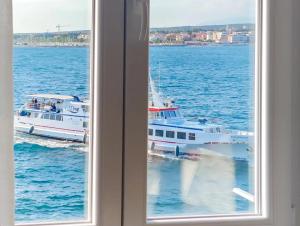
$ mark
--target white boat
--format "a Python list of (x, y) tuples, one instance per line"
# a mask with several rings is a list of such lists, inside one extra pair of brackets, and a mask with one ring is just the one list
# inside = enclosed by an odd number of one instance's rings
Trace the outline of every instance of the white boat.
[[(169, 152), (177, 156), (180, 154), (187, 155), (185, 154), (197, 155), (198, 151), (194, 148), (193, 149), (197, 151), (190, 152), (190, 148), (195, 146), (217, 144), (245, 144), (249, 146), (248, 150), (253, 148), (253, 133), (245, 131), (231, 130), (227, 129), (220, 125), (213, 123), (209, 123), (207, 119), (201, 119), (198, 121), (189, 121), (184, 118), (180, 112), (179, 107), (176, 106), (174, 101), (167, 100), (163, 100), (155, 88), (153, 81), (150, 76), (149, 83), (149, 100), (148, 119), (149, 117), (148, 126), (148, 148), (150, 152), (159, 151), (165, 153)], [(237, 154), (233, 155), (237, 157)]]
[[(198, 145), (210, 144), (245, 144), (251, 146), (253, 143), (253, 133), (244, 131), (229, 130), (218, 124), (210, 123), (206, 119), (202, 119), (197, 122), (186, 120), (180, 112), (179, 108), (175, 105), (174, 101), (167, 100), (163, 100), (155, 88), (153, 81), (150, 76), (149, 85), (149, 106), (148, 111), (149, 115), (148, 128), (148, 150), (151, 152), (157, 151), (165, 153), (171, 152), (177, 156), (180, 154), (186, 154), (197, 155), (199, 151), (193, 148)], [(65, 140), (68, 140), (87, 143), (89, 135), (89, 103), (82, 101), (77, 97), (51, 94), (37, 94), (28, 96), (28, 101), (16, 112), (15, 119), (15, 125), (16, 131), (23, 132), (29, 134)]]
[(15, 113), (15, 129), (16, 131), (34, 135), (72, 141), (88, 143), (89, 131), (89, 103), (82, 101), (76, 96), (70, 96), (50, 94), (36, 94), (34, 95), (28, 95), (28, 101)]

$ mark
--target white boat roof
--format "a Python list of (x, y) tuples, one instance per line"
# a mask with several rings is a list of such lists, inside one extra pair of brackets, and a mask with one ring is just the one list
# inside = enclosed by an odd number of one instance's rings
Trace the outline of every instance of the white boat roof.
[(74, 97), (72, 96), (63, 95), (51, 94), (31, 94), (33, 95), (28, 95), (28, 97), (35, 98), (53, 99), (62, 100), (74, 100)]
[(88, 106), (91, 104), (88, 102), (72, 102), (73, 105)]

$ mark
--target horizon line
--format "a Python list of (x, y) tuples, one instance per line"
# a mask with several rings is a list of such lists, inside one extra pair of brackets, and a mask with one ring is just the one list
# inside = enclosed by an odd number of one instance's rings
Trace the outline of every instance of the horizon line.
[[(246, 24), (251, 25), (255, 25), (255, 23), (247, 22), (243, 23), (234, 23), (220, 24), (216, 24), (198, 25), (182, 25), (174, 26), (156, 27), (150, 27), (150, 29), (168, 29), (173, 28), (190, 27), (200, 27), (211, 26), (215, 26), (240, 25)], [(47, 33), (51, 34), (58, 33), (75, 32), (81, 32), (86, 31), (84, 32), (89, 32), (92, 30), (90, 29), (85, 29), (81, 30), (76, 30), (54, 31), (36, 32), (14, 32), (13, 35), (24, 34), (47, 34)]]

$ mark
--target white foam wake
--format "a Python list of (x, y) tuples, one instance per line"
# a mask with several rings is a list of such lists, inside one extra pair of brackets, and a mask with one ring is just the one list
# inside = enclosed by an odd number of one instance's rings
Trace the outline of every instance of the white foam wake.
[(26, 134), (16, 132), (15, 135), (15, 144), (26, 143), (35, 144), (46, 147), (53, 148), (65, 148), (74, 150), (79, 151), (88, 152), (88, 145), (82, 143), (69, 141), (52, 139), (50, 138), (45, 138), (37, 136)]

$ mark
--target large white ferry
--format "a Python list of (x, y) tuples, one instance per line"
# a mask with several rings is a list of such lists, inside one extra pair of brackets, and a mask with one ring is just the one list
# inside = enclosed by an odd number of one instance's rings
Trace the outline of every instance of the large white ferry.
[(252, 148), (253, 144), (253, 133), (244, 131), (232, 130), (225, 129), (224, 127), (213, 123), (209, 123), (207, 119), (201, 119), (197, 122), (189, 121), (184, 118), (180, 112), (174, 101), (168, 100), (163, 100), (155, 88), (153, 81), (150, 76), (149, 85), (149, 98), (148, 119), (149, 117), (148, 126), (148, 149), (153, 152), (158, 151), (175, 153), (176, 157), (180, 154), (195, 155), (199, 154), (199, 151), (189, 152), (192, 148), (186, 148), (186, 147), (215, 144), (245, 144)]
[(49, 94), (36, 94), (34, 95), (28, 95), (28, 101), (15, 113), (15, 127), (16, 131), (30, 134), (58, 139), (82, 142), (86, 143), (88, 141), (89, 133), (89, 103), (81, 100), (75, 96), (69, 96)]

